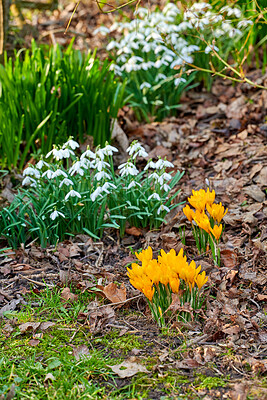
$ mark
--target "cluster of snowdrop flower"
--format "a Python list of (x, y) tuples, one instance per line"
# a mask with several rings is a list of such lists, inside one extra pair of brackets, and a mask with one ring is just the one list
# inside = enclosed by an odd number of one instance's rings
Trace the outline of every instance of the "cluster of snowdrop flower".
[[(247, 26), (253, 23), (243, 17), (241, 10), (237, 7), (224, 6), (219, 13), (215, 12), (210, 4), (203, 2), (199, 2), (182, 11), (173, 3), (168, 3), (162, 10), (151, 12), (147, 9), (141, 7), (136, 10), (134, 19), (126, 22), (116, 22), (109, 28), (103, 26), (95, 30), (95, 33), (100, 32), (104, 35), (110, 35), (115, 31), (121, 33), (121, 40), (111, 40), (106, 49), (114, 53), (114, 62), (111, 66), (117, 75), (128, 78), (128, 87), (132, 73), (139, 82), (139, 90), (144, 93), (151, 92), (160, 85), (172, 83), (169, 90), (173, 91), (176, 87), (185, 85), (188, 78), (186, 74), (180, 75), (187, 70), (186, 64), (198, 63), (198, 54), (206, 55), (207, 61), (213, 52), (230, 46), (235, 47), (235, 40), (239, 40)], [(174, 69), (180, 69), (179, 76)]]
[[(246, 27), (253, 22), (243, 18), (241, 10), (237, 7), (224, 6), (219, 13), (213, 11), (210, 4), (204, 2), (194, 3), (194, 4), (183, 12), (173, 3), (169, 3), (160, 11), (151, 12), (147, 9), (143, 8), (138, 8), (135, 13), (136, 18), (129, 22), (114, 23), (110, 28), (105, 27), (101, 27), (95, 30), (95, 34), (100, 31), (104, 36), (115, 31), (122, 32), (121, 41), (113, 40), (108, 44), (107, 50), (116, 50), (116, 59), (117, 63), (112, 66), (118, 75), (131, 71), (146, 70), (153, 68), (158, 69), (163, 66), (167, 66), (171, 71), (174, 67), (178, 67), (188, 63), (192, 63), (194, 59), (193, 54), (198, 51), (210, 52), (213, 46), (213, 40), (203, 49), (193, 34), (196, 29), (205, 33), (211, 31), (211, 37), (217, 39), (223, 36), (223, 41), (228, 38), (233, 39), (242, 35), (240, 28)], [(156, 76), (155, 79), (161, 80), (165, 78)], [(178, 79), (176, 85), (180, 84)], [(240, 19), (236, 23), (235, 19)]]
[(174, 197), (168, 197), (171, 190), (183, 174), (178, 172), (174, 175), (166, 170), (173, 169), (174, 165), (166, 159), (148, 160), (143, 170), (139, 171), (136, 164), (137, 158), (148, 158), (148, 154), (143, 146), (138, 141), (133, 141), (127, 150), (129, 158), (126, 162), (119, 165), (116, 173), (113, 164), (113, 155), (118, 152), (117, 148), (108, 144), (103, 148), (96, 148), (94, 153), (89, 147), (78, 157), (74, 152), (80, 145), (71, 138), (61, 147), (54, 146), (52, 150), (34, 166), (30, 165), (23, 172), (24, 177), (22, 185), (27, 186), (38, 196), (48, 198), (50, 203), (47, 207), (50, 219), (58, 224), (65, 220), (73, 220), (75, 215), (76, 230), (78, 221), (82, 230), (84, 222), (87, 232), (92, 232), (95, 236), (105, 226), (120, 228), (121, 234), (124, 232), (126, 221), (135, 226), (158, 227), (167, 213), (177, 205), (172, 203)]

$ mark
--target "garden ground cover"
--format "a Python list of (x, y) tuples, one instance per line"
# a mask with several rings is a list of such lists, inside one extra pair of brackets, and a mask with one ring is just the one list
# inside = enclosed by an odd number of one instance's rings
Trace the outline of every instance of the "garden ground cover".
[[(178, 117), (144, 125), (135, 122), (126, 107), (121, 113), (121, 125), (129, 140), (137, 139), (145, 145), (150, 157), (158, 155), (165, 157), (186, 174), (180, 182), (181, 190), (178, 201), (185, 201), (192, 191), (209, 186), (216, 191), (216, 199), (230, 209), (224, 220), (226, 225), (221, 244), (222, 266), (215, 268), (210, 254), (197, 255), (192, 233), (180, 206), (173, 214), (169, 214), (167, 223), (161, 230), (148, 232), (130, 227), (122, 240), (111, 230), (106, 233), (101, 242), (93, 242), (87, 235), (80, 235), (53, 248), (42, 249), (34, 244), (16, 251), (8, 250), (0, 256), (0, 313), (7, 312), (1, 322), (0, 392), (3, 399), (9, 391), (9, 398), (52, 398), (163, 399), (254, 399), (265, 398), (267, 393), (266, 365), (266, 299), (267, 206), (266, 121), (267, 93), (244, 85), (233, 86), (229, 82), (216, 80), (211, 93), (194, 91), (186, 93)], [(125, 268), (136, 259), (133, 253), (150, 245), (155, 253), (162, 248), (168, 251), (173, 248), (177, 251), (183, 246), (189, 260), (194, 259), (210, 277), (206, 286), (207, 306), (196, 322), (185, 324), (173, 321), (167, 329), (160, 331), (152, 319), (143, 297), (130, 286)], [(14, 193), (11, 176), (2, 178), (2, 201), (7, 202)], [(255, 69), (249, 78), (266, 86), (267, 77)], [(182, 245), (178, 229), (185, 226), (186, 246)]]

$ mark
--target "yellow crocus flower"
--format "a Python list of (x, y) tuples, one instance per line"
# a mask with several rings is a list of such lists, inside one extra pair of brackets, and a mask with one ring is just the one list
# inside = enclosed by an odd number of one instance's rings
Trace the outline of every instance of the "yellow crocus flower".
[(206, 196), (206, 204), (210, 205), (214, 202), (216, 193), (215, 192), (213, 189), (211, 193), (208, 187), (207, 191)]
[(143, 251), (138, 254), (137, 251), (135, 254), (138, 260), (140, 260), (142, 262), (143, 266), (146, 266), (151, 259), (152, 261), (153, 255), (152, 248), (150, 246), (145, 250), (141, 250)]
[(183, 211), (185, 215), (190, 222), (192, 222), (195, 212), (188, 206), (190, 205), (186, 205), (183, 209)]
[(222, 222), (221, 221), (228, 211), (228, 209), (227, 208), (224, 212), (224, 206), (223, 208), (222, 203), (218, 203), (220, 204), (212, 204), (211, 206), (207, 204), (206, 208), (212, 218), (218, 223)]
[(203, 272), (199, 274), (195, 277), (195, 281), (199, 290), (200, 290), (207, 281), (208, 279), (208, 277), (206, 277), (206, 274), (204, 270)]
[(210, 231), (217, 241), (219, 240), (222, 232), (222, 224), (218, 225), (220, 226), (216, 225), (215, 225), (213, 229), (211, 227)]
[(208, 187), (207, 192), (203, 189), (201, 189), (197, 191), (192, 190), (192, 196), (188, 198), (189, 203), (197, 210), (202, 213), (204, 211), (207, 204), (211, 205), (214, 202), (215, 198), (215, 191), (210, 192), (209, 188)]
[(177, 277), (172, 277), (171, 279), (170, 277), (169, 283), (173, 293), (177, 293), (179, 292), (180, 282), (179, 278)]
[(204, 213), (196, 212), (194, 219), (194, 220), (200, 228), (209, 233), (211, 228), (210, 222), (208, 216)]

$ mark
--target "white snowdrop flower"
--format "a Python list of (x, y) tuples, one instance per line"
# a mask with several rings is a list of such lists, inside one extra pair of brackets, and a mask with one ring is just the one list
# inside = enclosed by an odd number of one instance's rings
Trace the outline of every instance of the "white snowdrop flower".
[(117, 62), (121, 63), (125, 63), (127, 60), (126, 56), (124, 55), (122, 55), (117, 58)]
[(169, 63), (173, 61), (173, 57), (172, 56), (167, 54), (168, 55), (164, 55), (162, 59), (162, 62), (166, 61), (167, 63), (168, 66), (168, 62)]
[(193, 57), (191, 57), (191, 56), (187, 54), (183, 54), (183, 61), (187, 63), (192, 63), (193, 61)]
[(42, 175), (42, 177), (45, 177), (50, 180), (51, 178), (52, 180), (53, 175), (53, 171), (49, 170), (45, 171)]
[(118, 29), (120, 25), (119, 24), (118, 22), (115, 22), (111, 25), (110, 30), (111, 32)]
[(148, 156), (148, 154), (145, 150), (144, 148), (143, 148), (139, 150), (133, 155), (133, 159), (134, 159), (138, 156), (140, 157), (144, 157), (144, 158)]
[(51, 155), (52, 153), (53, 157), (53, 158), (60, 159), (66, 158), (64, 154), (65, 150), (63, 149), (58, 149), (55, 147), (54, 146), (53, 150), (50, 151), (46, 156), (46, 158), (49, 158)]
[(67, 201), (69, 197), (76, 197), (81, 198), (81, 197), (80, 193), (76, 192), (78, 191), (72, 190), (65, 196), (65, 201)]
[(172, 163), (166, 160), (161, 159), (160, 157), (157, 162), (155, 164), (155, 168), (158, 169), (168, 168), (172, 168), (175, 166)]
[(148, 10), (145, 8), (141, 7), (137, 9), (134, 13), (134, 15), (138, 15), (142, 18), (146, 17), (148, 14)]
[(109, 70), (114, 71), (115, 74), (119, 76), (122, 76), (122, 72), (121, 72), (122, 70), (119, 66), (113, 63), (113, 64), (110, 65)]
[(100, 149), (97, 149), (96, 154), (96, 158), (97, 156), (100, 160), (104, 160), (105, 156), (105, 154), (103, 150), (104, 149), (98, 148)]
[(222, 12), (226, 11), (227, 12), (227, 16), (235, 16), (236, 18), (240, 18), (242, 14), (240, 9), (235, 7), (236, 8), (232, 8), (228, 6), (226, 6), (222, 8), (221, 11)]
[(163, 174), (159, 176), (158, 180), (158, 184), (159, 182), (162, 186), (165, 182), (163, 181), (167, 181), (167, 182), (172, 179), (172, 176), (171, 175), (167, 173), (163, 173)]
[(52, 178), (53, 178), (57, 177), (62, 176), (65, 178), (67, 178), (67, 174), (63, 171), (59, 169), (57, 169), (54, 173), (53, 171)]
[(154, 65), (154, 63), (149, 61), (150, 62), (143, 63), (142, 62), (139, 66), (141, 70), (145, 70), (145, 71), (153, 67)]
[(140, 150), (146, 151), (145, 150), (144, 148), (138, 141), (134, 140), (126, 150), (126, 151), (130, 156), (134, 154), (136, 152)]
[(153, 173), (148, 176), (148, 179), (152, 179), (158, 182), (158, 181), (160, 177), (160, 175), (156, 172)]
[(190, 45), (186, 47), (187, 52), (191, 53), (197, 51), (201, 50), (200, 49), (200, 47), (196, 45)]
[(49, 167), (51, 166), (46, 162), (42, 160), (39, 160), (37, 164), (36, 163), (36, 168), (38, 169), (42, 169), (44, 166)]
[(102, 170), (98, 172), (95, 175), (94, 179), (96, 179), (98, 181), (100, 181), (102, 178), (111, 179), (111, 176), (107, 173), (104, 171)]
[(156, 77), (155, 81), (157, 82), (161, 80), (165, 80), (167, 78), (166, 75), (165, 75), (161, 73), (159, 73)]
[(74, 149), (79, 148), (79, 144), (71, 138), (61, 147), (64, 149), (68, 147), (69, 147), (73, 150), (76, 150)]
[(176, 66), (181, 66), (183, 64), (184, 60), (180, 57), (177, 58), (177, 59), (173, 61), (170, 65), (171, 70), (172, 69)]
[(154, 67), (158, 69), (159, 68), (164, 64), (161, 59), (159, 60), (158, 60), (154, 63)]
[(97, 197), (102, 197), (100, 198), (104, 197), (101, 195), (102, 189), (101, 187), (97, 187), (97, 189), (92, 193), (91, 193), (90, 197), (93, 202), (95, 201)]
[(73, 185), (75, 184), (69, 179), (68, 178), (64, 178), (59, 185), (59, 189), (60, 188), (64, 185), (68, 186)]
[(233, 28), (229, 31), (229, 37), (232, 38), (233, 38), (238, 35), (241, 35), (242, 33), (239, 29)]
[(162, 184), (164, 185), (160, 188), (162, 189), (166, 192), (168, 192), (172, 189), (171, 188), (168, 184), (164, 183), (166, 184)]
[(76, 155), (75, 154), (72, 150), (65, 148), (67, 149), (63, 149), (62, 152), (62, 158), (69, 158), (71, 154), (72, 155)]
[(152, 50), (154, 49), (154, 45), (153, 42), (145, 42), (145, 43), (142, 49), (143, 52), (148, 53)]
[(205, 54), (209, 54), (211, 50), (212, 51), (214, 50), (217, 51), (218, 53), (219, 49), (217, 46), (213, 45), (207, 45), (207, 47), (205, 49)]
[(157, 211), (157, 215), (159, 215), (162, 211), (166, 211), (169, 212), (170, 210), (168, 207), (162, 204), (161, 204)]
[(156, 167), (156, 163), (151, 160), (149, 160), (147, 164), (144, 168), (145, 171), (150, 168), (155, 169)]
[(127, 190), (128, 190), (132, 188), (137, 186), (142, 187), (141, 184), (133, 180), (127, 187), (124, 188)]
[(96, 157), (95, 153), (93, 152), (88, 148), (81, 156), (80, 159), (82, 160), (86, 157), (88, 158), (95, 159)]
[(140, 90), (142, 90), (144, 88), (151, 88), (151, 84), (150, 84), (147, 82), (143, 82), (140, 86)]
[(32, 167), (27, 167), (23, 172), (23, 176), (33, 176), (38, 179), (40, 178), (40, 172), (36, 169)]
[(127, 163), (122, 164), (117, 168), (121, 171), (119, 171), (122, 177), (125, 176), (130, 176), (128, 175), (134, 176), (138, 175), (139, 171), (137, 169), (134, 164), (128, 161)]
[(103, 190), (101, 191), (108, 193), (109, 195), (110, 191), (109, 193), (108, 189), (115, 189), (117, 188), (116, 185), (113, 184), (109, 182), (105, 182), (101, 189)]
[(114, 152), (118, 152), (118, 149), (115, 147), (107, 144), (102, 150), (103, 154), (107, 156), (112, 156)]
[(249, 25), (253, 25), (253, 22), (250, 20), (242, 20), (244, 21), (239, 21), (237, 25), (237, 27), (238, 29), (243, 27), (245, 28)]
[(96, 169), (100, 172), (101, 171), (106, 167), (109, 167), (109, 163), (106, 162), (99, 158), (95, 158), (97, 159), (91, 163), (92, 168)]
[(70, 175), (72, 176), (76, 173), (82, 176), (84, 176), (84, 170), (82, 169), (83, 165), (83, 162), (79, 161), (76, 161), (69, 170)]
[(109, 32), (110, 34), (110, 29), (104, 26), (102, 26), (98, 28), (93, 31), (93, 35), (97, 35), (95, 34), (99, 33), (103, 36), (106, 36)]
[(186, 83), (186, 79), (182, 78), (183, 77), (179, 77), (174, 80), (174, 84), (175, 86), (179, 86), (180, 83)]
[(160, 196), (156, 193), (154, 193), (148, 197), (148, 201), (154, 199), (160, 201), (161, 200)]
[(62, 216), (60, 217), (65, 218), (65, 215), (62, 213), (56, 210), (54, 211), (50, 214), (50, 216), (51, 220), (55, 220), (58, 216)]
[(118, 48), (119, 46), (119, 45), (116, 41), (112, 41), (107, 45), (106, 49), (109, 51), (115, 48)]
[(22, 184), (22, 186), (26, 186), (37, 187), (37, 182), (35, 181), (36, 180), (28, 176), (27, 176), (23, 179)]
[(80, 165), (81, 167), (86, 169), (91, 168), (91, 162), (86, 158), (82, 158), (84, 159), (80, 159)]
[(215, 28), (214, 34), (215, 38), (218, 38), (224, 35), (225, 34), (224, 30), (223, 30), (219, 28), (217, 28), (216, 30)]

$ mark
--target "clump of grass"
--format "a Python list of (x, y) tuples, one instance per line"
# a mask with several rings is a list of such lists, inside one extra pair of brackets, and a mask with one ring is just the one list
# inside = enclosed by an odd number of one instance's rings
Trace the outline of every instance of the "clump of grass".
[(38, 47), (33, 40), (31, 50), (22, 49), (15, 53), (15, 59), (5, 57), (4, 65), (0, 65), (0, 114), (6, 117), (0, 119), (0, 164), (8, 168), (22, 168), (30, 153), (45, 153), (51, 148), (52, 144), (61, 144), (68, 139), (70, 131), (76, 140), (84, 141), (85, 135), (93, 136), (95, 145), (99, 144), (104, 145), (105, 141), (110, 141), (113, 120), (117, 118), (118, 109), (122, 107), (125, 83), (121, 83), (114, 77), (114, 73), (110, 71), (110, 64), (108, 60), (101, 64), (95, 53), (84, 54), (72, 48), (74, 38), (65, 52), (58, 46), (51, 47), (48, 51), (43, 47)]

